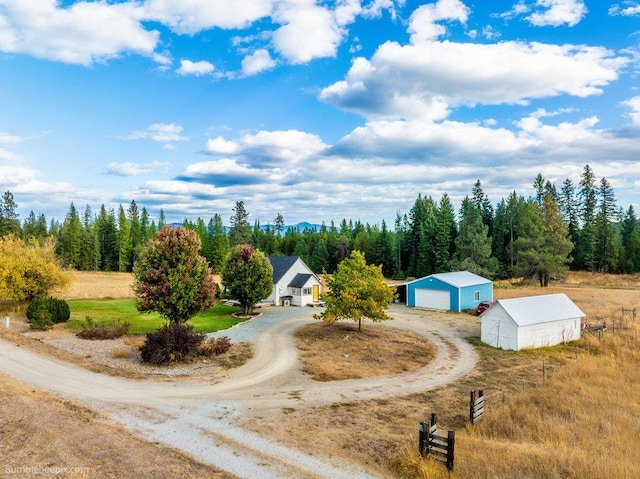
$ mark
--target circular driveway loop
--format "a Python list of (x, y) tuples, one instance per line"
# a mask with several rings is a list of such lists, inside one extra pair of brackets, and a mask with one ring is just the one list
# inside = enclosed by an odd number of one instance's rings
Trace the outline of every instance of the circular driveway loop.
[(426, 337), (438, 347), (436, 357), (425, 367), (415, 371), (394, 376), (316, 383), (303, 374), (292, 334), (299, 327), (315, 321), (312, 317), (317, 310), (305, 308), (267, 308), (262, 316), (215, 335), (229, 337), (233, 342), (255, 341), (253, 358), (243, 366), (232, 371), (226, 379), (215, 384), (204, 382), (162, 382), (151, 380), (132, 380), (95, 373), (12, 344), (0, 339), (0, 371), (30, 385), (73, 399), (106, 413), (140, 436), (185, 451), (205, 464), (210, 464), (243, 478), (325, 477), (330, 479), (372, 477), (350, 465), (325, 463), (303, 453), (270, 441), (233, 426), (233, 419), (247, 408), (254, 410), (293, 407), (317, 406), (339, 402), (391, 397), (421, 392), (451, 383), (473, 370), (478, 357), (472, 347), (451, 329), (439, 322), (429, 321), (427, 312), (394, 305), (389, 312), (395, 319), (381, 325), (411, 331)]

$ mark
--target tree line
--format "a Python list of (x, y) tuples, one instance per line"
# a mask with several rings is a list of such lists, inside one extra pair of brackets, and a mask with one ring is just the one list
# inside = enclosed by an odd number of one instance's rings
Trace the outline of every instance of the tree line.
[[(553, 276), (562, 275), (567, 269), (614, 273), (640, 273), (640, 226), (632, 205), (626, 211), (618, 207), (612, 186), (604, 176), (598, 183), (591, 166), (585, 165), (577, 185), (567, 178), (559, 188), (538, 173), (533, 182), (533, 196), (525, 197), (515, 192), (493, 204), (483, 190), (479, 179), (456, 211), (447, 193), (438, 199), (419, 194), (409, 212), (397, 212), (393, 229), (384, 222), (373, 224), (343, 219), (338, 225), (332, 221), (319, 227), (302, 229), (285, 226), (283, 215), (277, 212), (274, 219), (263, 227), (258, 219), (251, 225), (244, 201), (237, 201), (226, 226), (220, 214), (216, 213), (210, 219), (184, 220), (181, 225), (196, 232), (201, 241), (201, 255), (207, 259), (214, 272), (221, 272), (232, 246), (247, 243), (269, 255), (298, 255), (316, 272), (335, 272), (339, 263), (355, 251), (361, 251), (369, 264), (381, 265), (384, 276), (400, 279), (456, 270), (468, 270), (492, 279), (524, 276), (537, 278), (544, 287)], [(71, 204), (64, 220), (48, 220), (32, 211), (24, 221), (19, 220), (13, 195), (7, 190), (0, 205), (0, 236), (11, 234), (26, 239), (55, 238), (55, 252), (64, 265), (80, 270), (131, 271), (142, 247), (167, 222), (161, 209), (157, 222), (133, 200), (126, 208), (120, 205), (117, 211), (102, 205), (96, 214), (88, 204), (81, 213)]]

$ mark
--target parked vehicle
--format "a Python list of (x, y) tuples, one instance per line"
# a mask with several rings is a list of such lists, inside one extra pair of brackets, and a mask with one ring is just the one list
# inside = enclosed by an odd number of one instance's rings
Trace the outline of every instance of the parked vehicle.
[(494, 303), (490, 301), (483, 301), (479, 303), (476, 310), (476, 312), (479, 316), (481, 314), (489, 308)]

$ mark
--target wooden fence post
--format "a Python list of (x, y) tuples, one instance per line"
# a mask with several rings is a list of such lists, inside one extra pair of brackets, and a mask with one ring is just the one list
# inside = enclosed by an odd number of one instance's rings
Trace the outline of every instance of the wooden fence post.
[(484, 398), (484, 394), (483, 390), (479, 390), (477, 396), (475, 391), (471, 391), (470, 398), (469, 418), (471, 423), (474, 424), (484, 415), (484, 409), (485, 405)]
[(419, 423), (419, 447), (421, 456), (425, 457), (431, 453), (437, 458), (446, 460), (446, 468), (450, 471), (454, 468), (454, 463), (455, 431), (449, 429), (447, 437), (437, 435), (437, 421), (436, 413), (432, 413), (429, 427), (427, 430), (427, 425), (424, 421)]
[(476, 398), (476, 394), (475, 390), (472, 390), (470, 394), (470, 406), (469, 415), (470, 421), (473, 425), (474, 421), (475, 403)]
[(454, 466), (454, 457), (455, 435), (455, 430), (448, 430), (447, 447), (447, 453), (446, 466), (449, 471), (453, 470)]
[(436, 413), (431, 413), (430, 427), (427, 434), (427, 450), (426, 454), (429, 454), (431, 452), (433, 435), (436, 433), (437, 429), (437, 418)]

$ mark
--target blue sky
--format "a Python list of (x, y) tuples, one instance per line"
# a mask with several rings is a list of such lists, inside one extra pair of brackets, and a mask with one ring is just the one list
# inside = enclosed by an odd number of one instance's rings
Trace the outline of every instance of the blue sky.
[(287, 223), (355, 220), (392, 223), (397, 211), (408, 212), (419, 193), (439, 199), (446, 191), (457, 207), (478, 178), (493, 204), (514, 190), (527, 197), (538, 172), (560, 187), (566, 177), (577, 184), (585, 163), (613, 185), (619, 206), (640, 208), (640, 1), (518, 0), (416, 2), (399, 0), (166, 0), (110, 1), (0, 0), (0, 189), (12, 191), (23, 220), (32, 210), (62, 221), (72, 201), (78, 209), (127, 206), (133, 199), (156, 219), (161, 208), (169, 221), (212, 217), (217, 212), (227, 221), (237, 200), (244, 200), (252, 222), (271, 223), (279, 211)]

